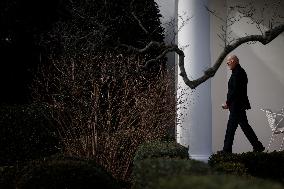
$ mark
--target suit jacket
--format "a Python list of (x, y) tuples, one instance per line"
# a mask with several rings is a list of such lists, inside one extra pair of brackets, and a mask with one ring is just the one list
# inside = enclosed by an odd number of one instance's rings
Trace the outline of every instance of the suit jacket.
[(230, 112), (231, 111), (234, 110), (238, 110), (245, 109), (246, 110), (251, 108), (249, 100), (247, 94), (247, 86), (248, 80), (247, 75), (245, 71), (240, 65), (241, 64), (237, 64), (235, 68), (232, 70), (232, 74), (229, 80), (228, 85), (227, 101), (226, 102), (229, 107)]

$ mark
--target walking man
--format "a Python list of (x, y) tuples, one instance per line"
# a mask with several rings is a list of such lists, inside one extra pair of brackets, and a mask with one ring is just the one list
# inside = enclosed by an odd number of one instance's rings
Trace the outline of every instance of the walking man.
[(226, 133), (224, 143), (223, 152), (232, 153), (232, 147), (235, 133), (238, 126), (239, 125), (247, 138), (253, 147), (253, 151), (257, 152), (261, 152), (265, 149), (262, 144), (258, 139), (255, 133), (249, 124), (247, 119), (246, 110), (251, 108), (248, 98), (247, 93), (247, 87), (248, 79), (245, 70), (240, 66), (238, 57), (236, 55), (232, 55), (227, 58), (227, 64), (232, 73), (228, 83), (228, 88), (227, 99), (226, 103), (222, 105), (222, 109), (229, 109), (230, 113), (229, 118), (227, 125)]

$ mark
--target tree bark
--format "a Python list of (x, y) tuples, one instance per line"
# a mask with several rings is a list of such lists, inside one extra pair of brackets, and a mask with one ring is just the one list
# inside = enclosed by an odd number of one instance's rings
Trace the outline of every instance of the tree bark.
[(190, 80), (188, 77), (184, 67), (184, 58), (185, 56), (183, 51), (176, 45), (167, 45), (154, 41), (149, 42), (143, 49), (140, 49), (124, 44), (120, 46), (127, 47), (129, 51), (133, 51), (139, 53), (144, 53), (152, 48), (157, 47), (161, 49), (161, 53), (155, 58), (149, 60), (144, 64), (143, 69), (149, 69), (149, 67), (170, 52), (174, 52), (178, 54), (179, 58), (180, 75), (183, 79), (186, 85), (193, 89), (194, 89), (201, 84), (210, 78), (214, 76), (228, 54), (237, 48), (241, 45), (248, 42), (259, 42), (265, 45), (269, 44), (273, 40), (281, 34), (284, 30), (284, 24), (266, 31), (264, 35), (251, 35), (244, 37), (238, 38), (235, 42), (230, 45), (227, 45), (224, 49), (220, 54), (218, 58), (215, 62), (213, 66), (204, 71), (204, 75), (194, 80)]

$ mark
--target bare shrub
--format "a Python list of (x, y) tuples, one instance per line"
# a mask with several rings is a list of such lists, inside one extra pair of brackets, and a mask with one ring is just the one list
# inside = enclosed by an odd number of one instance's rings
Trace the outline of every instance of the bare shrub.
[(132, 164), (133, 157), (138, 145), (145, 141), (160, 138), (169, 137), (170, 130), (174, 136), (175, 118), (175, 94), (174, 77), (173, 72), (161, 67), (159, 71), (142, 71), (138, 68), (146, 62), (141, 55), (126, 55), (111, 53), (99, 53), (95, 55), (83, 56), (79, 58), (58, 57), (58, 58), (49, 57), (49, 62), (39, 67), (37, 76), (33, 84), (33, 96), (35, 101), (43, 101), (48, 103), (52, 106), (54, 111), (53, 116), (59, 125), (58, 129), (64, 153), (69, 155), (85, 157), (94, 159), (112, 173), (117, 178), (124, 180), (128, 179)]

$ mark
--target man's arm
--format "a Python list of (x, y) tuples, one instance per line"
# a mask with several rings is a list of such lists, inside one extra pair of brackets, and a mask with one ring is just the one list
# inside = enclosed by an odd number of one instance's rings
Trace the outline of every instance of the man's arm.
[(242, 82), (237, 80), (238, 76), (237, 78), (238, 74), (234, 74), (236, 75), (232, 75), (231, 78), (230, 84), (229, 84), (227, 96), (226, 105), (229, 107), (236, 98), (239, 88), (239, 83)]

